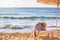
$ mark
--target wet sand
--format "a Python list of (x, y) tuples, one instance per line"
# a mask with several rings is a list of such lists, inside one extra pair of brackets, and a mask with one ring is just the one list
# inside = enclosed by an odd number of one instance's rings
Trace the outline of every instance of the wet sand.
[(33, 32), (29, 33), (0, 33), (0, 40), (60, 40), (60, 31), (54, 31), (53, 34), (53, 38), (51, 39), (49, 38), (48, 33), (49, 32), (39, 32), (35, 33), (38, 35), (35, 37), (33, 37)]

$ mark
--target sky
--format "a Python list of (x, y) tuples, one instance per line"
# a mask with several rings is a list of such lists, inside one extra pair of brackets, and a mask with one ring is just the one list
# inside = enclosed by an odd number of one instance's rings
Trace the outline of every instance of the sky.
[(57, 6), (49, 5), (45, 5), (41, 3), (37, 3), (37, 0), (0, 0), (0, 7), (55, 7)]

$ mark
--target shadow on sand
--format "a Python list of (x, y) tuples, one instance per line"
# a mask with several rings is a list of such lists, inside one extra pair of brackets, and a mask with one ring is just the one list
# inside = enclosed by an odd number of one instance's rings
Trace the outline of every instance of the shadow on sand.
[(59, 38), (55, 37), (52, 38), (48, 37), (44, 37), (43, 40), (60, 40)]
[(51, 38), (47, 36), (43, 37), (45, 36), (42, 36), (38, 38), (37, 37), (33, 39), (36, 40), (60, 40), (59, 38), (55, 37)]

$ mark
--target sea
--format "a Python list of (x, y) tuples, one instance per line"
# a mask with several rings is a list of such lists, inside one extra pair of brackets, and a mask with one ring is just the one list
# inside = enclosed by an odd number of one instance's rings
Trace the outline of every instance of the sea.
[[(21, 33), (26, 32), (30, 32), (34, 31), (34, 29), (37, 23), (40, 22), (45, 22), (47, 25), (46, 30), (52, 30), (53, 28), (53, 30), (57, 28), (55, 27), (49, 27), (52, 26), (56, 26), (56, 20), (57, 12), (57, 8), (0, 8), (0, 32), (7, 33), (8, 33), (20, 32)], [(58, 17), (57, 21), (58, 19), (57, 23), (58, 21), (58, 25), (57, 29), (60, 29), (60, 24), (59, 26), (60, 22), (60, 7), (58, 10)]]

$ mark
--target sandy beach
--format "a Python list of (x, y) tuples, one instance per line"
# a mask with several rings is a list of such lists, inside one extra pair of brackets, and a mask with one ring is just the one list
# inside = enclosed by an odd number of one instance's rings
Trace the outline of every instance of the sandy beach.
[(33, 32), (29, 33), (0, 33), (0, 40), (60, 40), (60, 31), (54, 31), (53, 34), (53, 39), (50, 39), (48, 35), (48, 32), (37, 32), (37, 36), (35, 37), (33, 37)]

